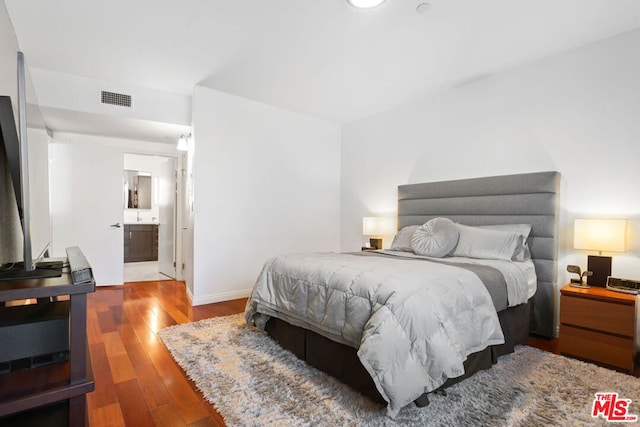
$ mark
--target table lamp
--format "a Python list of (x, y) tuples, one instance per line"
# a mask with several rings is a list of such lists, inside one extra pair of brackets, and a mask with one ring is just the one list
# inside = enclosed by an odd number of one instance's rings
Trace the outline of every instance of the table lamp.
[(382, 236), (393, 235), (395, 232), (395, 222), (393, 217), (363, 217), (363, 230), (362, 234), (365, 236), (371, 236), (370, 241), (371, 248), (376, 249), (382, 249)]
[(611, 275), (611, 270), (612, 260), (611, 256), (602, 256), (602, 252), (625, 252), (625, 242), (626, 220), (622, 219), (576, 219), (574, 223), (574, 249), (591, 250), (595, 250), (599, 251), (599, 255), (588, 255), (588, 270), (593, 272), (593, 275), (587, 278), (587, 283), (592, 286), (598, 286), (602, 287), (606, 286), (607, 277)]

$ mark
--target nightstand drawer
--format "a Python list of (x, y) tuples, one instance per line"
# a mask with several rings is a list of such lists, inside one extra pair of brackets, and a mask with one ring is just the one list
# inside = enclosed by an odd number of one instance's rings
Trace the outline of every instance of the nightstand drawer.
[(633, 370), (633, 356), (634, 342), (632, 338), (622, 338), (592, 331), (585, 330), (561, 324), (560, 327), (560, 353), (598, 362), (628, 370)]
[(631, 304), (626, 304), (573, 296), (561, 295), (561, 305), (560, 322), (563, 324), (587, 328), (619, 335), (630, 337), (634, 337), (635, 319), (635, 306)]

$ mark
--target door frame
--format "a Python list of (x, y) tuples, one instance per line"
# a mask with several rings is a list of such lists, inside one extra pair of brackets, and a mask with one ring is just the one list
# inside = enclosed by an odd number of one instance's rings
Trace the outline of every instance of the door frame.
[[(173, 232), (174, 242), (174, 257), (176, 265), (175, 272), (175, 281), (184, 281), (184, 270), (182, 267), (184, 264), (184, 257), (182, 233), (182, 221), (183, 213), (180, 207), (184, 200), (184, 195), (182, 190), (183, 176), (181, 172), (183, 168), (183, 157), (180, 152), (170, 153), (151, 150), (137, 150), (134, 148), (129, 148), (123, 151), (123, 171), (124, 169), (124, 154), (141, 155), (163, 157), (173, 159), (174, 174), (175, 180), (175, 186), (174, 219), (174, 228)], [(124, 206), (124, 198), (121, 205)]]

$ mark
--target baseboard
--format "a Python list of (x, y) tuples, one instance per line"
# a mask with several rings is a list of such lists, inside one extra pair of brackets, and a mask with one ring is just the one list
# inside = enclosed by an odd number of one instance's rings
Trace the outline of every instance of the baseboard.
[(245, 298), (249, 296), (252, 289), (247, 289), (235, 291), (212, 294), (194, 298), (192, 294), (188, 291), (189, 298), (190, 298), (193, 306), (195, 306), (219, 302), (232, 300), (241, 298)]

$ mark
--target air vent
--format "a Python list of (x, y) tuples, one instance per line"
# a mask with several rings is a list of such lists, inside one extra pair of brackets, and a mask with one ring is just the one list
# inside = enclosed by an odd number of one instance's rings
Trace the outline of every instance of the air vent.
[(106, 104), (124, 107), (131, 108), (132, 104), (131, 95), (117, 93), (105, 91), (101, 91), (101, 103)]

